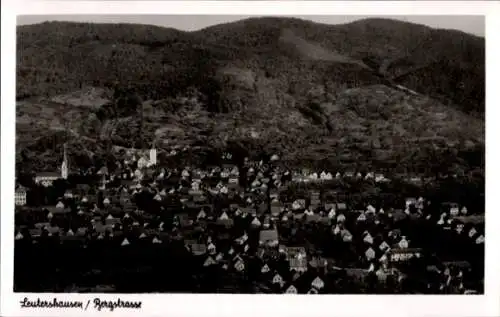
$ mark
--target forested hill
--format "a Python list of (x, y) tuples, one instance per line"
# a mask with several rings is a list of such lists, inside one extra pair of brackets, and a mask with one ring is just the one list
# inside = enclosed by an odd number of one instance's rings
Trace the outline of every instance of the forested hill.
[[(224, 146), (233, 141), (248, 147), (281, 152), (293, 160), (328, 160), (334, 155), (337, 162), (351, 162), (370, 157), (368, 164), (401, 161), (411, 163), (424, 159), (427, 152), (452, 148), (458, 151), (484, 145), (484, 39), (457, 31), (433, 29), (425, 26), (385, 19), (367, 19), (341, 25), (328, 25), (292, 18), (268, 18), (248, 19), (191, 32), (145, 25), (53, 22), (18, 27), (17, 97), (19, 101), (18, 154), (26, 160), (49, 143), (47, 138), (68, 125), (79, 138), (72, 141), (93, 154), (101, 151), (102, 141), (133, 147), (138, 139), (136, 106), (142, 103), (145, 110), (145, 125), (141, 135), (146, 143), (166, 137), (165, 125), (169, 126), (169, 139), (173, 133), (177, 141), (193, 147)], [(45, 126), (43, 114), (37, 114), (39, 122), (35, 127), (30, 121), (35, 115), (31, 109), (44, 109), (48, 114)], [(63, 107), (69, 104), (82, 103), (93, 107)], [(71, 119), (70, 112), (81, 119)]]
[(187, 32), (154, 26), (126, 24), (93, 24), (62, 22), (51, 22), (18, 27), (18, 72), (20, 76), (18, 97), (56, 92), (65, 92), (74, 85), (99, 83), (112, 84), (115, 80), (146, 81), (170, 81), (178, 71), (205, 72), (200, 66), (209, 67), (230, 62), (251, 66), (268, 73), (294, 70), (297, 59), (322, 60), (354, 60), (361, 61), (414, 90), (449, 99), (464, 108), (478, 110), (484, 109), (484, 39), (454, 30), (439, 30), (420, 25), (385, 19), (366, 19), (343, 25), (329, 25), (291, 18), (252, 18), (236, 22), (214, 26), (195, 32)]

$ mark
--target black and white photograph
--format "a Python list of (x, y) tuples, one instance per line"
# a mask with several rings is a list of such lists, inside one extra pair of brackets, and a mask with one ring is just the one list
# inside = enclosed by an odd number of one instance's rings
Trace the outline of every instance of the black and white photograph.
[(12, 196), (12, 220), (1, 219), (11, 226), (13, 245), (13, 293), (89, 294), (229, 294), (388, 295), (485, 295), (486, 185), (486, 36), (484, 15), (441, 15), (266, 15), (72, 14), (18, 15), (16, 19), (15, 84), (15, 174), (12, 188), (2, 188)]

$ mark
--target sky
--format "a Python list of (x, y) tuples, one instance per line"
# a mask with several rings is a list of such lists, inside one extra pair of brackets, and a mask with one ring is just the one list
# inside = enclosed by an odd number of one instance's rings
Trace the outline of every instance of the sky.
[[(108, 23), (127, 23), (150, 24), (166, 27), (170, 27), (186, 31), (193, 31), (217, 24), (231, 22), (251, 17), (250, 16), (232, 15), (192, 15), (188, 16), (182, 15), (24, 15), (18, 17), (17, 21), (18, 25), (33, 24), (48, 21), (72, 21), (85, 22)], [(401, 15), (397, 16), (375, 16), (379, 17), (395, 19), (414, 23), (423, 24), (435, 28), (450, 29), (454, 29), (480, 36), (484, 36), (485, 32), (485, 20), (484, 16), (476, 16), (468, 15), (464, 16), (454, 15)], [(374, 17), (374, 16), (334, 15), (310, 15), (308, 16), (293, 16), (295, 17), (310, 20), (321, 23), (332, 24), (342, 24), (365, 18)]]

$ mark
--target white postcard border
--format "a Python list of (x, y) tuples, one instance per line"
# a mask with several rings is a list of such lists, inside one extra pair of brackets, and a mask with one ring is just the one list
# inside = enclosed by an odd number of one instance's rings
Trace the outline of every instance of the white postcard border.
[[(500, 316), (500, 259), (499, 255), (500, 231), (498, 227), (500, 216), (496, 209), (497, 203), (495, 192), (500, 186), (500, 167), (496, 165), (500, 158), (495, 136), (499, 135), (499, 59), (500, 53), (499, 44), (500, 16), (499, 5), (493, 1), (426, 1), (364, 2), (342, 1), (323, 2), (303, 1), (236, 2), (222, 1), (205, 2), (199, 1), (91, 1), (87, 2), (71, 1), (21, 1), (17, 4), (5, 0), (2, 4), (2, 56), (1, 165), (1, 269), (0, 316), (74, 316), (99, 314), (90, 304), (87, 311), (66, 309), (21, 309), (19, 303), (23, 298), (51, 300), (55, 297), (64, 301), (81, 300), (84, 304), (95, 299), (143, 301), (141, 311), (118, 309), (113, 312), (121, 316), (135, 316), (140, 313), (155, 316), (231, 316), (236, 314), (244, 316), (261, 316), (279, 314), (285, 316), (359, 316), (368, 314), (372, 316)], [(72, 294), (13, 294), (12, 272), (13, 268), (13, 207), (15, 144), (15, 14), (149, 14), (234, 14), (257, 15), (307, 15), (311, 14), (392, 15), (404, 14), (465, 15), (469, 14), (486, 15), (487, 57), (487, 120), (487, 173), (486, 196), (487, 202), (485, 296), (372, 296), (326, 295), (321, 296), (291, 295), (180, 295)]]

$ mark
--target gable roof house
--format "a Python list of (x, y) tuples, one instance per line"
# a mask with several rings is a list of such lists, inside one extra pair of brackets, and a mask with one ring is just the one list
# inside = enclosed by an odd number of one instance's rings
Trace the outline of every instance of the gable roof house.
[(25, 188), (22, 186), (18, 186), (15, 191), (15, 205), (18, 206), (22, 206), (26, 205), (27, 193), (26, 188)]
[(277, 247), (279, 243), (279, 237), (278, 232), (275, 228), (270, 230), (261, 230), (259, 234), (259, 244), (264, 245), (266, 245), (272, 247)]
[(297, 289), (294, 285), (290, 285), (286, 290), (285, 293), (288, 294), (298, 294), (298, 290)]
[(203, 243), (199, 243), (198, 241), (194, 240), (185, 240), (184, 243), (187, 249), (194, 255), (198, 256), (207, 253), (207, 245)]
[(41, 173), (37, 173), (35, 177), (35, 183), (40, 184), (46, 187), (51, 186), (54, 180), (62, 178), (61, 177), (61, 175), (59, 173), (55, 172), (39, 172)]
[(337, 208), (335, 208), (339, 211), (343, 211), (347, 210), (347, 204), (343, 202), (338, 202), (337, 204)]
[(234, 225), (234, 223), (233, 219), (229, 217), (226, 211), (225, 210), (217, 220), (216, 219), (216, 224), (219, 225), (227, 227), (230, 227)]
[(288, 261), (289, 261), (290, 270), (294, 270), (297, 272), (306, 272), (308, 269), (308, 263), (307, 254), (301, 253), (299, 253), (292, 257), (289, 257)]
[(324, 281), (318, 276), (311, 282), (311, 286), (318, 290), (321, 290), (325, 285)]

